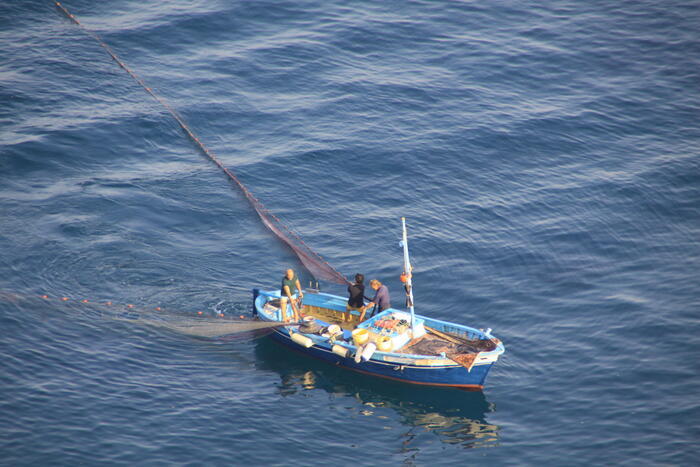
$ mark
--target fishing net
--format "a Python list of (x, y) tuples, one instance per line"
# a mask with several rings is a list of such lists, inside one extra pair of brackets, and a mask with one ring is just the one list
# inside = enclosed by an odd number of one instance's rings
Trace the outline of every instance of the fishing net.
[[(249, 200), (264, 224), (279, 238), (291, 248), (304, 266), (316, 279), (342, 284), (349, 283), (347, 279), (336, 270), (317, 253), (313, 250), (295, 233), (275, 216), (271, 213), (256, 199), (251, 194)], [(247, 194), (251, 193), (245, 190)], [(240, 182), (237, 183), (242, 186)]]
[(176, 321), (150, 319), (141, 317), (136, 320), (130, 320), (146, 325), (171, 330), (183, 334), (200, 337), (206, 337), (211, 338), (234, 334), (249, 333), (254, 333), (262, 331), (272, 331), (274, 327), (279, 326), (284, 323), (252, 321), (230, 321), (224, 322), (220, 321), (208, 322), (203, 322), (195, 320), (189, 320), (183, 319)]
[(55, 2), (56, 6), (72, 21), (101, 45), (118, 65), (123, 69), (149, 94), (165, 108), (177, 122), (183, 130), (207, 157), (213, 162), (238, 186), (257, 213), (266, 227), (272, 231), (275, 235), (292, 249), (306, 269), (317, 279), (343, 284), (349, 283), (345, 278), (329, 264), (317, 253), (304, 243), (300, 236), (294, 232), (266, 208), (229, 169), (225, 167), (194, 133), (179, 113), (166, 101), (155, 93), (136, 73), (131, 70), (97, 34), (83, 26), (76, 17), (69, 12), (60, 2)]
[(412, 354), (437, 356), (444, 352), (446, 357), (452, 360), (468, 369), (472, 367), (475, 359), (479, 352), (486, 351), (490, 351), (496, 349), (496, 343), (491, 340), (473, 339), (468, 339), (460, 338), (460, 344), (453, 343), (431, 334), (427, 334), (412, 342), (404, 351)]

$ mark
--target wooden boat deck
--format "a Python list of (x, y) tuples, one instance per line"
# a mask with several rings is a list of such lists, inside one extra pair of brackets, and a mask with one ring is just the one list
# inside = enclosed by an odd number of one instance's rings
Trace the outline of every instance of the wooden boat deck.
[[(352, 331), (360, 322), (357, 312), (351, 313), (350, 317), (350, 321), (343, 321), (345, 313), (341, 311), (323, 307), (311, 305), (303, 305), (301, 311), (302, 316), (311, 316), (320, 321), (330, 324), (338, 324), (343, 330)], [(273, 313), (277, 313), (279, 310), (279, 300), (271, 300), (265, 304), (266, 309)]]

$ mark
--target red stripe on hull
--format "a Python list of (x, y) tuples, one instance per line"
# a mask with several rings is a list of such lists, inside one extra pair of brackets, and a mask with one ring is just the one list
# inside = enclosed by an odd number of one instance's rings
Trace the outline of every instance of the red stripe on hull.
[(379, 374), (345, 366), (343, 368), (353, 371), (368, 375), (391, 380), (412, 384), (427, 386), (446, 387), (450, 387), (473, 391), (482, 391), (484, 386), (480, 385), (463, 385), (457, 384), (435, 383), (422, 382), (403, 379)]

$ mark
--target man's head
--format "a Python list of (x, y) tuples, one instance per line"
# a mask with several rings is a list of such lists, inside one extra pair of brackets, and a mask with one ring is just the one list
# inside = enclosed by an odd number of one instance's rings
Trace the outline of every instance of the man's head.
[(359, 273), (355, 275), (355, 282), (358, 284), (362, 284), (364, 281), (364, 275)]
[(285, 277), (289, 280), (292, 280), (294, 277), (294, 273), (293, 269), (287, 269)]
[(379, 281), (375, 279), (373, 279), (370, 281), (370, 285), (372, 289), (377, 290), (382, 286), (382, 283)]

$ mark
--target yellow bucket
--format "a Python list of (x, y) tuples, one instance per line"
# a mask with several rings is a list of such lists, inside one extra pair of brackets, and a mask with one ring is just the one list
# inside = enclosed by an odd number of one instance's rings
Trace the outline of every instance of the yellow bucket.
[(390, 337), (386, 336), (381, 336), (376, 339), (377, 348), (381, 351), (387, 352), (392, 350), (392, 341)]
[(358, 328), (352, 331), (352, 335), (355, 345), (359, 346), (363, 345), (368, 342), (369, 338), (369, 333), (366, 329)]

